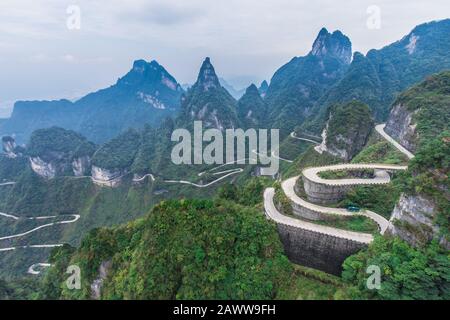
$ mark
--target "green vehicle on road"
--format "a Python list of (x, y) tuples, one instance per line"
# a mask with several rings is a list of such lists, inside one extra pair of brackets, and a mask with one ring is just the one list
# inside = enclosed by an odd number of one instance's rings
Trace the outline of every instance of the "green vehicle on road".
[(352, 212), (359, 212), (361, 210), (359, 206), (355, 205), (351, 205), (347, 206), (347, 211)]

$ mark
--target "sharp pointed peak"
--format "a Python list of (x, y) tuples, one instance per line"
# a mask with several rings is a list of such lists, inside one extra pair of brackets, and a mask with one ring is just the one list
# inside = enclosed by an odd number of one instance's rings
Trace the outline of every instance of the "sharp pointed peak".
[(253, 82), (251, 85), (246, 88), (246, 94), (249, 93), (255, 93), (259, 94), (258, 88), (257, 87)]
[(213, 66), (209, 57), (206, 57), (203, 62), (199, 72), (196, 85), (201, 87), (204, 91), (208, 91), (210, 89), (220, 87), (220, 82), (215, 72), (215, 70)]
[(337, 58), (348, 65), (351, 61), (352, 49), (351, 43), (348, 37), (344, 35), (341, 31), (337, 30), (332, 33), (328, 32), (327, 28), (322, 28), (319, 33), (314, 42), (311, 52), (312, 55), (322, 58), (328, 56)]

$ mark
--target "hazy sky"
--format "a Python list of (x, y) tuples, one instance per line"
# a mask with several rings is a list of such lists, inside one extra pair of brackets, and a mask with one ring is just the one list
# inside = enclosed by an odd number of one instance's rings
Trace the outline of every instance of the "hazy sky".
[[(307, 54), (319, 30), (324, 27), (331, 31), (339, 29), (351, 39), (354, 51), (365, 52), (372, 48), (379, 48), (399, 39), (408, 33), (417, 24), (450, 17), (450, 0), (442, 0), (274, 0), (76, 0), (0, 0), (0, 117), (7, 116), (14, 100), (22, 99), (74, 98), (95, 90), (111, 85), (131, 68), (132, 62), (137, 59), (158, 60), (181, 84), (195, 81), (202, 59), (209, 55), (219, 74), (237, 87), (248, 85), (250, 81), (259, 82), (264, 79), (270, 79), (276, 69), (294, 57)], [(370, 15), (366, 10), (373, 4), (381, 9), (381, 29), (368, 28), (367, 21)], [(74, 17), (73, 11), (67, 14), (67, 9), (75, 4), (80, 10), (80, 29), (67, 28), (68, 18)], [(76, 26), (76, 20), (69, 19), (70, 26)]]

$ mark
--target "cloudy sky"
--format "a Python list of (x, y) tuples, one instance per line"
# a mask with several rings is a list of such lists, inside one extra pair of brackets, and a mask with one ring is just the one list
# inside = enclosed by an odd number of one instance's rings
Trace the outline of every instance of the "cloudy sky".
[[(226, 0), (54, 0), (0, 0), (0, 117), (7, 117), (14, 101), (21, 99), (77, 98), (89, 92), (112, 84), (129, 70), (135, 59), (157, 60), (181, 83), (192, 83), (195, 79), (202, 59), (209, 55), (219, 74), (237, 87), (247, 86), (251, 81), (258, 82), (271, 77), (276, 69), (294, 57), (307, 54), (319, 30), (324, 26), (331, 31), (338, 29), (351, 38), (354, 51), (366, 52), (372, 48), (379, 48), (403, 37), (416, 25), (428, 21), (450, 17), (450, 1), (445, 0)], [(380, 28), (369, 28), (374, 16), (373, 5), (380, 10), (381, 23)]]

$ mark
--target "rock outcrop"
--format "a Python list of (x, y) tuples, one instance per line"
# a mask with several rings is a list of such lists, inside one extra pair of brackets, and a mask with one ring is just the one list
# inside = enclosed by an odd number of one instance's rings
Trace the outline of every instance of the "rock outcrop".
[(413, 121), (413, 117), (419, 110), (413, 112), (408, 110), (406, 106), (402, 104), (397, 104), (392, 109), (385, 128), (385, 132), (392, 137), (404, 147), (410, 151), (414, 153), (416, 151), (417, 143), (418, 138), (416, 130), (416, 125)]
[(17, 157), (16, 150), (16, 144), (14, 138), (13, 138), (9, 136), (6, 136), (2, 137), (2, 148), (7, 157), (11, 158), (15, 158)]
[(315, 149), (321, 153), (325, 151), (332, 155), (347, 161), (351, 160), (365, 145), (371, 132), (373, 125), (373, 120), (371, 116), (370, 110), (367, 105), (356, 101), (353, 101), (347, 104), (335, 106), (331, 111), (322, 136), (324, 139), (323, 143)]
[(266, 112), (266, 106), (264, 101), (260, 95), (258, 88), (253, 84), (247, 88), (245, 93), (242, 97), (238, 102), (238, 112), (239, 118), (246, 128), (258, 128), (263, 126)]
[(94, 280), (92, 284), (91, 285), (91, 298), (96, 300), (100, 299), (101, 295), (101, 291), (103, 284), (104, 280), (106, 279), (112, 264), (112, 262), (110, 261), (103, 261), (99, 267), (99, 271), (98, 278)]
[(329, 33), (326, 28), (322, 28), (312, 47), (311, 54), (317, 57), (321, 58), (328, 57), (332, 57), (337, 59), (343, 63), (348, 65), (351, 61), (352, 49), (351, 43), (348, 38), (344, 35), (338, 30), (334, 31), (333, 33)]
[(231, 128), (236, 128), (238, 125), (238, 121), (236, 101), (229, 93), (226, 89), (222, 87), (209, 58), (206, 58), (202, 65), (196, 82), (182, 99), (182, 112), (178, 118), (178, 122), (183, 127), (188, 128), (192, 128), (194, 121), (203, 121), (203, 128), (214, 128), (220, 130)]
[(100, 186), (116, 187), (120, 185), (123, 177), (127, 172), (124, 170), (114, 169), (116, 170), (110, 170), (98, 167), (93, 165), (91, 170), (92, 180), (94, 183)]
[[(403, 194), (393, 211), (388, 229), (388, 233), (399, 237), (412, 245), (417, 247), (425, 244), (437, 237), (439, 233), (439, 229), (434, 222), (435, 215), (437, 210), (436, 204), (431, 200), (421, 195), (409, 195)], [(438, 239), (447, 249), (450, 249), (450, 244), (444, 239)]]
[(81, 156), (83, 157), (78, 157), (72, 160), (72, 168), (74, 176), (80, 177), (81, 176), (85, 176), (89, 174), (91, 169), (91, 158), (88, 156)]
[(26, 153), (29, 157), (31, 167), (34, 172), (45, 179), (51, 179), (57, 176), (81, 176), (90, 175), (91, 157), (95, 150), (95, 146), (79, 134), (69, 130), (54, 127), (47, 129), (41, 129), (34, 132), (26, 149)]
[(267, 91), (269, 87), (269, 86), (266, 80), (264, 80), (260, 85), (260, 87), (258, 89), (259, 92), (261, 97), (264, 98), (266, 95)]
[(38, 156), (39, 157), (30, 157), (30, 164), (33, 171), (38, 175), (46, 179), (52, 179), (56, 176), (58, 171), (62, 171), (60, 170), (59, 170), (54, 162), (47, 162), (42, 159)]

